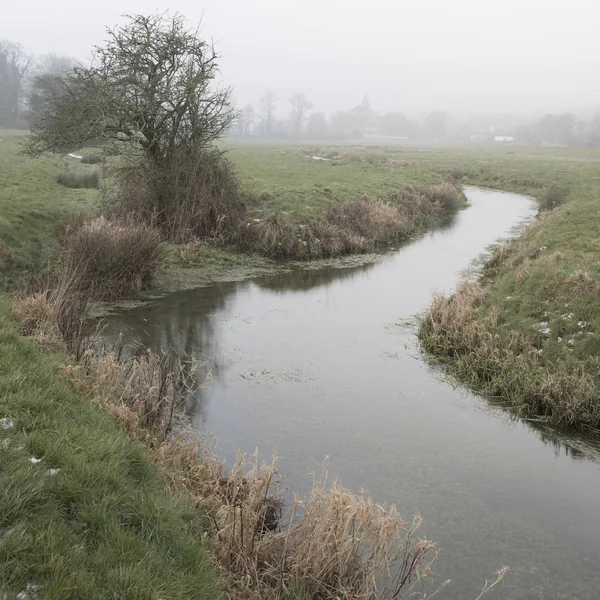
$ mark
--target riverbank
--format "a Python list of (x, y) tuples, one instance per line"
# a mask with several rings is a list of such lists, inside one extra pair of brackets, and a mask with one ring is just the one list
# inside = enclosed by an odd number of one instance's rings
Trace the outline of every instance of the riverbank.
[(107, 596), (149, 598), (202, 598), (209, 600), (221, 597), (220, 583), (202, 541), (205, 527), (192, 502), (183, 495), (166, 494), (164, 482), (140, 445), (127, 439), (118, 424), (98, 409), (86, 393), (78, 392), (60, 373), (61, 367), (71, 361), (62, 351), (41, 352), (32, 341), (23, 338), (11, 318), (11, 300), (4, 293), (0, 298), (0, 361), (3, 367), (0, 382), (0, 494), (2, 509), (0, 517), (0, 591), (7, 597), (34, 597), (35, 590), (47, 597), (82, 599), (99, 599)]
[[(435, 360), (445, 365), (457, 380), (484, 394), (499, 398), (520, 416), (564, 429), (598, 433), (600, 422), (600, 175), (597, 167), (597, 151), (582, 151), (559, 163), (548, 156), (532, 155), (523, 160), (520, 173), (510, 170), (511, 176), (498, 177), (493, 183), (497, 188), (525, 192), (539, 199), (549, 210), (543, 210), (519, 238), (495, 247), (485, 262), (479, 280), (463, 283), (452, 296), (437, 296), (421, 322), (420, 337), (424, 349)], [(493, 179), (486, 173), (470, 170), (464, 175), (483, 181)]]

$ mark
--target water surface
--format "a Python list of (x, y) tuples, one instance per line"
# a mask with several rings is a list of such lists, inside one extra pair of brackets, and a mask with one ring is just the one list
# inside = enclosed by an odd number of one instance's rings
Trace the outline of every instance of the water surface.
[(237, 449), (251, 453), (256, 447), (267, 457), (275, 449), (281, 458), (280, 467), (300, 493), (310, 488), (309, 471), (319, 469), (326, 454), (331, 457), (331, 473), (352, 489), (366, 488), (377, 501), (396, 504), (407, 517), (419, 512), (424, 519), (424, 533), (443, 548), (435, 567), (440, 577), (454, 580), (440, 597), (464, 600), (476, 598), (485, 578), (506, 564), (512, 572), (492, 597), (507, 599), (600, 599), (600, 467), (593, 459), (562, 444), (549, 441), (543, 434), (466, 390), (453, 385), (422, 360), (411, 321), (429, 305), (433, 291), (452, 291), (464, 270), (490, 243), (509, 234), (514, 226), (533, 214), (532, 201), (519, 196), (470, 188), (467, 192), (471, 205), (445, 229), (434, 231), (402, 248), (379, 263), (351, 269), (293, 272), (177, 293), (140, 310), (114, 316), (108, 327), (153, 347), (167, 347), (177, 353), (195, 356), (201, 361), (200, 377), (211, 371), (214, 379), (189, 402), (188, 411), (195, 428), (213, 430), (220, 439), (220, 453), (231, 460)]

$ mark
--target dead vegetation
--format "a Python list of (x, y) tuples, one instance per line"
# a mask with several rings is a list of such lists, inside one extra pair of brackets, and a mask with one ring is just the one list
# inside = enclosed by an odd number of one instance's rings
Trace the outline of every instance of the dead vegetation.
[(57, 269), (70, 286), (91, 298), (106, 300), (135, 296), (152, 282), (162, 257), (160, 234), (157, 230), (129, 216), (117, 220), (83, 215), (77, 215), (64, 226), (59, 238), (58, 261)]

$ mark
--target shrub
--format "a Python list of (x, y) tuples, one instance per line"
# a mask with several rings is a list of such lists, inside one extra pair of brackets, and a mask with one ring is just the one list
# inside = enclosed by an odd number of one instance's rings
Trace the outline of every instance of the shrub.
[(83, 164), (98, 164), (104, 162), (104, 159), (102, 155), (98, 154), (90, 154), (82, 157), (81, 162)]
[(158, 231), (131, 218), (112, 221), (100, 216), (87, 220), (82, 217), (77, 217), (66, 227), (59, 238), (60, 266), (66, 277), (74, 281), (78, 289), (87, 293), (90, 297), (107, 300), (136, 295), (152, 281), (161, 260), (161, 239)]
[(450, 182), (445, 182), (441, 184), (433, 186), (429, 189), (429, 197), (435, 202), (439, 202), (445, 212), (450, 213), (457, 211), (465, 204), (465, 197), (461, 189), (456, 185)]
[(168, 239), (179, 242), (196, 238), (217, 240), (223, 242), (231, 240), (245, 219), (250, 196), (242, 190), (232, 166), (223, 153), (217, 149), (199, 149), (179, 152), (159, 163), (137, 159), (117, 169), (116, 174), (119, 189), (116, 196), (110, 200), (111, 208), (119, 214), (133, 215), (140, 220), (158, 227)]
[(99, 175), (97, 172), (89, 173), (66, 172), (59, 174), (57, 181), (58, 183), (66, 187), (79, 189), (82, 188), (100, 188), (100, 182)]
[(541, 194), (539, 198), (539, 203), (540, 211), (550, 211), (559, 206), (565, 203), (568, 196), (568, 190), (564, 187), (556, 186), (552, 186), (545, 189)]

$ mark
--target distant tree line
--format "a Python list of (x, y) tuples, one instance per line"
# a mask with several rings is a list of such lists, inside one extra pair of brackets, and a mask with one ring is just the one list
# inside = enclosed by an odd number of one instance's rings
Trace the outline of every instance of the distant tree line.
[[(493, 141), (497, 135), (511, 136), (516, 143), (539, 145), (600, 146), (600, 112), (583, 119), (571, 113), (548, 114), (534, 122), (524, 123), (513, 118), (508, 126), (496, 127), (492, 116), (484, 123), (480, 117), (458, 119), (440, 111), (433, 112), (411, 119), (400, 111), (374, 112), (366, 94), (360, 104), (347, 110), (338, 110), (329, 115), (321, 111), (313, 111), (313, 104), (304, 92), (296, 92), (282, 99), (271, 89), (266, 89), (256, 104), (249, 104), (238, 110), (228, 134), (239, 137), (284, 138), (300, 139), (387, 138), (427, 141), (464, 140)], [(65, 91), (60, 82), (61, 76), (80, 64), (73, 58), (49, 54), (37, 58), (30, 54), (18, 43), (8, 40), (0, 40), (0, 128), (27, 128), (38, 125), (50, 101)]]
[[(260, 98), (256, 107), (252, 104), (248, 104), (241, 109), (235, 126), (230, 133), (236, 137), (295, 138), (332, 138), (353, 138), (369, 136), (382, 136), (396, 138), (439, 140), (446, 139), (447, 135), (448, 116), (443, 112), (432, 112), (420, 121), (410, 119), (401, 112), (376, 113), (371, 107), (367, 95), (364, 96), (362, 103), (348, 110), (339, 110), (329, 115), (319, 111), (312, 112), (313, 104), (303, 92), (295, 92), (283, 102), (272, 90), (267, 89)], [(283, 111), (284, 117), (279, 116)]]

